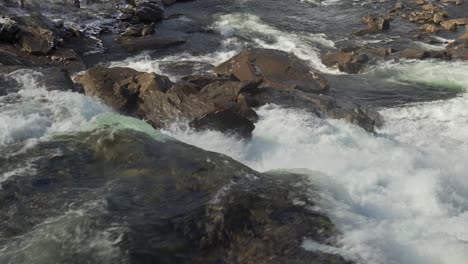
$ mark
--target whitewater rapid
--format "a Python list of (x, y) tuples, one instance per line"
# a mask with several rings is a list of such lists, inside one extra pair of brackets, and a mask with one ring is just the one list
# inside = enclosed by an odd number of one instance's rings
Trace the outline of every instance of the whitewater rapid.
[(53, 90), (51, 91), (37, 81), (43, 74), (37, 71), (26, 69), (21, 69), (6, 75), (5, 78), (9, 78), (15, 80), (19, 85), (16, 92), (9, 93), (8, 95), (0, 97), (0, 147), (9, 144), (21, 142), (28, 140), (34, 140), (49, 136), (57, 133), (74, 131), (78, 127), (92, 119), (94, 116), (111, 111), (111, 109), (95, 99), (78, 93), (74, 93), (67, 91)]
[[(319, 185), (322, 199), (322, 209), (329, 215), (343, 233), (339, 248), (332, 248), (314, 244), (305, 239), (303, 246), (309, 249), (338, 253), (361, 263), (423, 263), (464, 264), (468, 259), (468, 128), (468, 95), (464, 94), (451, 100), (421, 103), (380, 110), (386, 122), (376, 135), (370, 134), (358, 127), (339, 120), (322, 120), (302, 111), (270, 105), (258, 109), (259, 119), (250, 141), (243, 141), (214, 131), (196, 132), (176, 125), (165, 132), (180, 140), (209, 150), (224, 153), (260, 171), (283, 169), (298, 171), (307, 174), (315, 185)], [(383, 71), (391, 71), (391, 77), (383, 81), (405, 84), (416, 83), (428, 84), (437, 87), (468, 89), (468, 63), (429, 62), (404, 62), (400, 64), (383, 65), (372, 73), (378, 76)]]
[[(304, 111), (283, 108), (276, 105), (268, 105), (256, 110), (261, 120), (257, 123), (251, 140), (242, 140), (214, 131), (197, 132), (176, 123), (162, 132), (184, 142), (209, 150), (226, 154), (261, 172), (276, 170), (292, 170), (308, 175), (316, 189), (312, 195), (321, 197), (320, 210), (328, 214), (342, 233), (337, 247), (316, 244), (305, 238), (302, 246), (307, 249), (337, 253), (359, 263), (406, 264), (466, 264), (468, 259), (468, 143), (468, 92), (449, 100), (418, 103), (380, 110), (386, 124), (374, 135), (344, 121), (320, 119)], [(77, 131), (113, 111), (97, 100), (70, 91), (49, 91), (37, 82), (40, 73), (29, 70), (19, 70), (8, 75), (22, 85), (18, 91), (0, 98), (0, 148), (20, 142), (34, 143), (58, 134)], [(208, 54), (180, 53), (155, 60), (148, 52), (124, 60), (111, 63), (113, 67), (122, 66), (168, 75), (175, 81), (179, 76), (166, 71), (166, 65), (175, 62), (202, 62), (215, 65), (225, 61), (247, 46), (274, 48), (293, 53), (310, 63), (311, 67), (335, 75), (337, 70), (326, 68), (320, 61), (318, 47), (334, 48), (334, 43), (324, 35), (301, 32), (284, 32), (264, 22), (256, 15), (235, 13), (227, 15), (217, 15), (211, 28), (226, 38), (218, 50)], [(378, 65), (365, 74), (376, 79), (411, 89), (415, 83), (430, 88), (468, 90), (468, 64), (460, 62), (404, 61)], [(25, 162), (13, 170), (0, 174), (0, 183), (8, 178), (34, 169)], [(324, 5), (341, 2), (340, 1), (310, 1)], [(137, 129), (130, 117), (126, 127)], [(138, 127), (138, 130), (148, 132), (149, 127)], [(95, 241), (108, 239), (99, 237)]]
[[(18, 87), (8, 87), (15, 90), (4, 96), (0, 96), (0, 154), (6, 156), (8, 152), (8, 146), (12, 144), (23, 144), (24, 146), (21, 151), (26, 151), (37, 143), (42, 140), (46, 140), (58, 134), (74, 132), (86, 125), (96, 117), (103, 114), (114, 112), (107, 106), (95, 99), (75, 92), (56, 90), (49, 90), (38, 81), (44, 75), (37, 71), (30, 69), (20, 69), (3, 76), (3, 78), (14, 80), (18, 85)], [(35, 160), (26, 160), (7, 171), (0, 172), (0, 189), (1, 183), (11, 177), (18, 175), (26, 175), (34, 172), (34, 168), (32, 164)]]
[[(214, 22), (208, 28), (223, 36), (220, 47), (215, 51), (209, 53), (199, 54), (193, 54), (189, 52), (184, 52), (174, 55), (161, 57), (156, 59), (148, 53), (143, 53), (126, 59), (122, 61), (114, 61), (109, 64), (110, 67), (129, 67), (139, 71), (150, 72), (155, 72), (169, 77), (173, 80), (178, 80), (181, 76), (177, 75), (166, 69), (168, 65), (176, 63), (194, 63), (192, 70), (195, 73), (203, 73), (207, 70), (202, 67), (196, 67), (203, 64), (214, 66), (218, 65), (232, 57), (247, 47), (255, 47), (280, 50), (291, 53), (308, 62), (311, 67), (322, 72), (330, 74), (342, 74), (336, 69), (332, 69), (325, 66), (320, 59), (320, 51), (319, 47), (330, 48), (335, 48), (335, 43), (322, 33), (301, 32), (301, 31), (287, 33), (263, 21), (260, 17), (253, 14), (243, 13), (233, 13), (231, 14), (222, 14), (214, 15)], [(190, 18), (184, 18), (186, 21)]]

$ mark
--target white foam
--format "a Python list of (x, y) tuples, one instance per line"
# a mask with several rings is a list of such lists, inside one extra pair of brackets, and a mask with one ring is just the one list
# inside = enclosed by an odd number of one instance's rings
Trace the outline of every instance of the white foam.
[(311, 3), (316, 5), (325, 6), (337, 5), (342, 3), (342, 1), (340, 0), (299, 0), (302, 2)]
[(57, 217), (48, 219), (34, 228), (31, 232), (15, 238), (0, 246), (0, 262), (3, 264), (16, 264), (20, 263), (27, 264), (68, 263), (83, 263), (83, 260), (90, 264), (106, 263), (125, 264), (130, 262), (125, 253), (121, 251), (118, 245), (126, 229), (126, 225), (118, 225), (106, 224), (108, 213), (105, 208), (106, 205), (104, 201), (91, 201), (80, 207), (80, 209), (72, 209)]
[[(144, 72), (155, 72), (155, 73), (168, 76), (171, 80), (175, 81), (184, 76), (176, 75), (164, 69), (164, 65), (176, 63), (180, 63), (189, 62), (206, 64), (216, 66), (236, 55), (241, 50), (241, 46), (235, 42), (235, 39), (229, 38), (222, 42), (220, 50), (212, 53), (201, 55), (195, 55), (185, 52), (161, 58), (152, 58), (147, 51), (134, 57), (130, 57), (122, 61), (114, 61), (109, 64), (110, 67), (127, 67)], [(194, 73), (196, 73), (198, 69), (194, 68)]]
[[(196, 55), (186, 52), (160, 58), (154, 58), (147, 52), (126, 59), (122, 61), (114, 61), (109, 64), (110, 67), (127, 67), (146, 72), (153, 72), (168, 76), (174, 81), (184, 76), (179, 76), (164, 69), (164, 66), (169, 64), (189, 62), (206, 64), (216, 66), (229, 59), (238, 53), (243, 49), (252, 44), (258, 47), (282, 50), (291, 53), (308, 62), (312, 68), (316, 69), (323, 72), (335, 74), (342, 74), (338, 70), (328, 68), (322, 64), (319, 54), (318, 46), (333, 48), (335, 43), (328, 39), (324, 33), (319, 33), (315, 34), (307, 32), (299, 32), (291, 33), (283, 32), (276, 28), (265, 23), (257, 16), (249, 14), (236, 14), (219, 15), (212, 27), (225, 37), (218, 50), (207, 54)], [(196, 67), (193, 71), (197, 72)]]
[[(206, 149), (227, 154), (260, 171), (301, 168), (320, 189), (322, 210), (326, 210), (343, 234), (338, 249), (304, 242), (303, 247), (328, 252), (336, 252), (359, 263), (450, 264), (465, 264), (468, 259), (468, 170), (468, 96), (462, 96), (451, 100), (411, 105), (406, 107), (381, 110), (387, 122), (377, 136), (367, 133), (360, 128), (339, 120), (322, 120), (301, 111), (285, 109), (272, 105), (259, 108), (258, 113), (261, 119), (257, 124), (251, 141), (244, 141), (212, 131), (196, 132), (185, 129), (173, 129), (165, 132), (181, 140)], [(383, 71), (391, 71), (395, 78), (382, 81), (416, 82), (441, 87), (468, 88), (468, 63), (444, 63), (427, 61), (423, 62), (405, 62), (399, 65), (384, 65)]]
[(322, 64), (317, 46), (321, 46), (330, 48), (334, 46), (334, 42), (326, 38), (324, 33), (315, 34), (307, 32), (284, 32), (264, 22), (257, 15), (239, 13), (220, 15), (213, 27), (215, 29), (226, 37), (236, 37), (240, 41), (247, 39), (254, 42), (258, 46), (266, 48), (282, 50), (288, 52), (293, 53), (300, 58), (307, 61), (314, 68), (321, 71), (329, 73), (337, 73), (336, 71), (328, 68)]
[(0, 147), (9, 144), (38, 139), (60, 133), (73, 131), (97, 115), (111, 111), (111, 109), (94, 99), (81, 94), (65, 91), (48, 91), (45, 87), (41, 87), (37, 81), (41, 74), (32, 70), (19, 70), (8, 74), (8, 77), (15, 79), (20, 83), (22, 87), (17, 93), (13, 93), (6, 96), (0, 97)]

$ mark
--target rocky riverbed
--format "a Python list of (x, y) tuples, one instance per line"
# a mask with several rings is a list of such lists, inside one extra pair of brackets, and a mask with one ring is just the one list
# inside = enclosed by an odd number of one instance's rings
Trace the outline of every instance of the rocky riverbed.
[(435, 263), (465, 264), (468, 260), (468, 165), (468, 95), (468, 2), (460, 0), (345, 1), (253, 0), (128, 0), (124, 1), (4, 0), (0, 5), (0, 227), (0, 263), (134, 264), (159, 263)]

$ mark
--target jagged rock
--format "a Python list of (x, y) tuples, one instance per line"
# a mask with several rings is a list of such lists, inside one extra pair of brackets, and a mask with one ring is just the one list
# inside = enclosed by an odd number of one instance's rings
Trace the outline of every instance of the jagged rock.
[(240, 137), (248, 138), (252, 136), (252, 131), (256, 128), (252, 121), (245, 117), (241, 115), (234, 109), (226, 109), (221, 111), (211, 112), (205, 115), (190, 122), (190, 125), (196, 129), (200, 130), (211, 129), (219, 131), (225, 133), (232, 133), (242, 136)]
[(64, 30), (56, 28), (56, 24), (43, 16), (39, 15), (32, 15), (30, 16), (23, 16), (11, 18), (16, 21), (19, 30), (15, 35), (15, 42), (17, 42), (25, 52), (34, 55), (48, 55), (54, 49), (61, 38), (66, 33)]
[(283, 89), (296, 89), (309, 92), (318, 93), (325, 93), (329, 88), (327, 81), (317, 73), (313, 72), (305, 63), (295, 56), (279, 50), (261, 49), (250, 49), (244, 51), (218, 66), (214, 70), (217, 74), (225, 76), (233, 76), (242, 81), (255, 81), (262, 80), (262, 86), (276, 87)]
[(23, 50), (30, 54), (37, 55), (47, 55), (55, 48), (56, 42), (55, 36), (52, 31), (42, 28), (37, 27), (33, 28), (23, 28), (19, 42)]
[(359, 126), (369, 132), (374, 132), (375, 128), (381, 126), (383, 123), (382, 118), (379, 113), (373, 110), (362, 107), (350, 101), (346, 101), (336, 100), (329, 96), (323, 95), (318, 95), (295, 90), (285, 90), (265, 87), (259, 89), (248, 98), (249, 106), (254, 107), (271, 103), (283, 106), (283, 107), (301, 109), (315, 114), (320, 117), (324, 118), (328, 117), (330, 118), (343, 119)]
[(443, 27), (448, 30), (456, 30), (458, 26), (461, 26), (468, 25), (468, 18), (459, 18), (457, 19), (453, 19), (444, 21), (440, 23), (442, 27)]
[(172, 84), (168, 78), (164, 76), (160, 76), (153, 73), (142, 73), (129, 68), (114, 68), (96, 67), (89, 70), (83, 75), (76, 78), (76, 81), (82, 85), (87, 95), (97, 97), (104, 101), (107, 104), (118, 110), (126, 112), (132, 112), (137, 110), (137, 101), (141, 90), (156, 90), (163, 91), (168, 89)]
[(325, 65), (329, 67), (338, 66), (338, 69), (341, 71), (353, 74), (359, 73), (365, 66), (368, 61), (369, 61), (369, 57), (365, 54), (361, 54), (354, 52), (340, 52), (336, 53), (329, 53), (322, 56), (322, 61)]
[(366, 16), (362, 18), (362, 22), (368, 25), (368, 28), (380, 30), (386, 30), (390, 29), (390, 19), (385, 17), (379, 17), (379, 18), (371, 16)]
[(437, 33), (439, 32), (439, 28), (436, 26), (432, 24), (425, 24), (421, 26), (421, 30), (423, 30), (429, 33)]
[(361, 48), (353, 48), (343, 49), (338, 52), (330, 52), (322, 55), (322, 61), (326, 66), (331, 67), (338, 67), (339, 70), (347, 73), (356, 74), (366, 67), (369, 62), (376, 59), (382, 59), (389, 56), (394, 52), (392, 49), (380, 48), (368, 48), (365, 47)]
[(128, 113), (133, 113), (146, 120), (155, 127), (163, 127), (167, 124), (179, 121), (188, 121), (198, 129), (213, 129), (235, 134), (248, 138), (254, 128), (253, 122), (256, 115), (253, 110), (238, 102), (239, 95), (243, 93), (249, 93), (256, 89), (259, 83), (246, 81), (242, 82), (236, 81), (215, 81), (203, 86), (192, 82), (180, 81), (174, 84), (166, 77), (151, 73), (142, 73), (129, 68), (111, 68), (97, 67), (87, 71), (84, 75), (76, 77), (75, 80), (82, 85), (87, 95), (98, 97), (107, 104), (120, 111)]
[(253, 122), (249, 119), (249, 115), (244, 111), (238, 103), (238, 96), (242, 93), (254, 90), (258, 85), (258, 83), (246, 81), (242, 82), (231, 82), (212, 83), (205, 86), (200, 90), (198, 85), (183, 83), (176, 84), (165, 93), (160, 91), (150, 90), (142, 90), (140, 95), (139, 116), (147, 120), (155, 127), (160, 127), (172, 122), (188, 120), (190, 124), (200, 129), (205, 129), (207, 128), (240, 135), (244, 137), (249, 137), (254, 128)]

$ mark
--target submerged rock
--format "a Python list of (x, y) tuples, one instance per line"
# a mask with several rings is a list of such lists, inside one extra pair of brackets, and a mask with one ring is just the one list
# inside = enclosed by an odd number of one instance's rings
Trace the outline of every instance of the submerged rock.
[[(0, 263), (29, 263), (53, 260), (58, 263), (91, 263), (147, 264), (152, 263), (211, 263), (310, 264), (349, 263), (339, 256), (318, 251), (308, 251), (300, 247), (305, 239), (332, 246), (338, 233), (333, 224), (326, 216), (311, 208), (316, 207), (316, 202), (310, 192), (313, 187), (300, 175), (281, 173), (269, 175), (259, 173), (223, 155), (205, 151), (164, 137), (155, 131), (140, 132), (119, 128), (129, 122), (134, 127), (144, 129), (144, 123), (112, 117), (107, 123), (112, 127), (103, 126), (96, 130), (57, 137), (48, 142), (39, 143), (27, 152), (16, 151), (17, 146), (7, 155), (0, 155), (0, 168), (6, 172), (28, 160), (33, 160), (34, 171), (11, 177), (3, 182), (0, 191), (0, 211), (9, 213), (0, 214), (0, 239), (2, 247)], [(33, 254), (39, 250), (42, 254)]]
[(183, 44), (186, 42), (181, 39), (169, 37), (165, 37), (154, 35), (147, 35), (149, 36), (136, 37), (138, 38), (132, 37), (128, 37), (124, 36), (117, 39), (117, 41), (121, 44), (123, 48), (130, 52), (136, 52), (144, 50), (159, 49), (167, 48)]

